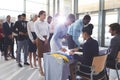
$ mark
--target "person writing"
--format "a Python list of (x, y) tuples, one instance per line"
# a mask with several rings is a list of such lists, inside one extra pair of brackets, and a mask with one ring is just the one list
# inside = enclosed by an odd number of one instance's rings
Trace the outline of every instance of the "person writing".
[(73, 14), (69, 14), (67, 18), (65, 23), (63, 24), (61, 24), (57, 26), (56, 27), (55, 31), (52, 38), (50, 42), (51, 50), (51, 52), (55, 52), (60, 50), (64, 52), (66, 51), (66, 49), (62, 47), (61, 42), (62, 39), (66, 37), (68, 28), (70, 24), (71, 25), (75, 20), (75, 16)]
[[(98, 42), (91, 37), (93, 28), (93, 25), (92, 24), (88, 24), (88, 26), (83, 28), (82, 31), (82, 36), (85, 41), (86, 39), (86, 41), (83, 45), (82, 49), (83, 55), (82, 56), (76, 55), (74, 55), (75, 50), (76, 51), (79, 51), (79, 48), (72, 49), (70, 53), (72, 55), (73, 55), (74, 60), (79, 61), (81, 61), (79, 62), (85, 65), (91, 66), (92, 62), (94, 57), (99, 55), (99, 47)], [(90, 71), (91, 70), (83, 67), (80, 67), (80, 71), (81, 70), (84, 72), (89, 73)], [(70, 67), (71, 69), (69, 70), (74, 70), (72, 69), (74, 65), (71, 64)], [(71, 74), (73, 77), (74, 79), (74, 75), (72, 74), (73, 72)]]

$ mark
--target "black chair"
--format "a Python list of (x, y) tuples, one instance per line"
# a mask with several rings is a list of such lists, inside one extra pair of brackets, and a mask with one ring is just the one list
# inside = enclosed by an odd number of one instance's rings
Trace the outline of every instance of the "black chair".
[[(93, 58), (92, 66), (84, 65), (79, 62), (77, 62), (75, 70), (75, 75), (78, 76), (78, 75), (84, 79), (85, 80), (107, 80), (105, 66), (106, 64), (107, 54), (105, 54), (103, 55), (97, 56)], [(90, 73), (87, 73), (82, 70), (80, 70), (80, 67), (85, 67), (86, 69), (90, 69), (91, 70)]]
[(117, 73), (118, 80), (120, 80), (120, 79), (119, 75), (118, 70), (120, 70), (120, 51), (119, 51), (115, 60), (107, 60), (107, 65), (106, 63), (107, 68), (114, 69), (116, 70), (116, 75)]

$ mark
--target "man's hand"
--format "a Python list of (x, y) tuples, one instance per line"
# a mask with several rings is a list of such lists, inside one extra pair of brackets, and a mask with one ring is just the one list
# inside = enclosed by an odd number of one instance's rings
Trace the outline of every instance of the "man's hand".
[(61, 48), (61, 51), (66, 52), (67, 50), (65, 48)]
[(25, 35), (25, 33), (21, 32), (18, 33), (21, 35)]
[(1, 33), (1, 36), (4, 37), (4, 35), (5, 34)]
[(73, 55), (75, 51), (76, 53), (78, 50), (78, 48), (73, 48), (75, 49), (71, 49), (69, 53), (71, 55)]
[(11, 35), (7, 36), (11, 39), (14, 37)]

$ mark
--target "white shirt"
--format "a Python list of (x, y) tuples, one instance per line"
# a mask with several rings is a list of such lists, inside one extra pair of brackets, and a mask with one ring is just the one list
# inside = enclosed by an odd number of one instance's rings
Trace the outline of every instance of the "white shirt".
[(45, 41), (45, 39), (46, 38), (42, 37), (46, 35), (48, 40), (49, 36), (49, 24), (47, 22), (43, 21), (36, 21), (34, 25), (35, 26), (34, 29), (37, 36), (40, 40)]
[(27, 27), (28, 35), (31, 41), (33, 42), (34, 40), (31, 32), (35, 32), (34, 27), (34, 23), (35, 22), (31, 21), (27, 23)]
[(11, 22), (7, 22), (9, 26), (10, 29), (11, 27)]
[(58, 22), (57, 18), (56, 18), (51, 21), (53, 22), (51, 22), (49, 27), (51, 27), (49, 29), (50, 33), (54, 33), (55, 28), (58, 24)]

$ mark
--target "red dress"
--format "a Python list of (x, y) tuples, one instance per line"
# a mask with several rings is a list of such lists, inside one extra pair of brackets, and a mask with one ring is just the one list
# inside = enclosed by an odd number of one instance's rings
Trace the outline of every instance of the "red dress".
[(0, 39), (4, 38), (3, 37), (2, 35), (3, 31), (2, 33), (2, 28), (0, 28)]

